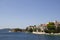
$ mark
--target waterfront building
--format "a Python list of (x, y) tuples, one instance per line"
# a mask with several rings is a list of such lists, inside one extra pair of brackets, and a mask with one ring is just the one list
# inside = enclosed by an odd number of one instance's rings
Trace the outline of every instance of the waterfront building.
[(47, 29), (46, 24), (41, 24), (37, 27), (41, 29), (41, 32), (44, 32), (45, 29)]
[[(41, 24), (37, 26), (36, 25), (30, 26), (29, 26), (25, 29), (29, 30), (32, 29), (34, 33), (35, 32), (45, 32), (45, 30), (48, 30), (47, 26), (48, 24), (53, 25), (54, 25), (54, 28), (55, 26), (57, 31), (57, 27), (60, 27), (60, 22), (56, 21), (52, 21), (54, 22), (49, 22), (45, 24)], [(52, 27), (53, 27), (53, 26), (52, 25)]]
[(54, 23), (57, 29), (57, 27), (60, 27), (60, 22), (56, 21)]

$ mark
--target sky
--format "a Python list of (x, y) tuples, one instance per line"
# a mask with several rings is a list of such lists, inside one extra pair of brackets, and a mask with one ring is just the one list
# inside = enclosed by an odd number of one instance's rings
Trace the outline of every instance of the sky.
[(56, 21), (54, 20), (60, 21), (60, 0), (0, 0), (0, 29), (3, 28), (25, 28), (30, 25), (37, 25), (46, 23), (50, 21)]

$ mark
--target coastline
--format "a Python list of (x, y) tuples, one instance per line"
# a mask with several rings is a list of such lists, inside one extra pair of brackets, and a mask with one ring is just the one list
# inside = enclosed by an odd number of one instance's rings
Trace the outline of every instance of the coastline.
[(50, 35), (60, 35), (60, 33), (51, 33), (39, 32), (31, 32), (34, 34), (39, 34)]
[(47, 34), (44, 32), (31, 32), (34, 34)]

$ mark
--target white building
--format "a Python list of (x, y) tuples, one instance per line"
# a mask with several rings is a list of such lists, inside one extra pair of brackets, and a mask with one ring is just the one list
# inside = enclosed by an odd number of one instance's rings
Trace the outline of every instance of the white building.
[(44, 31), (47, 27), (46, 28), (46, 24), (42, 24), (37, 27), (40, 28), (43, 33)]

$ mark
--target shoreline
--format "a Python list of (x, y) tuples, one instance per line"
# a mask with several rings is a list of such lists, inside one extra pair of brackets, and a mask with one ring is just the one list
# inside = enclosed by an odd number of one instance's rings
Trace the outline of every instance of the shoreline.
[(31, 32), (34, 34), (40, 34), (51, 35), (60, 35), (60, 33), (51, 33), (39, 32)]

